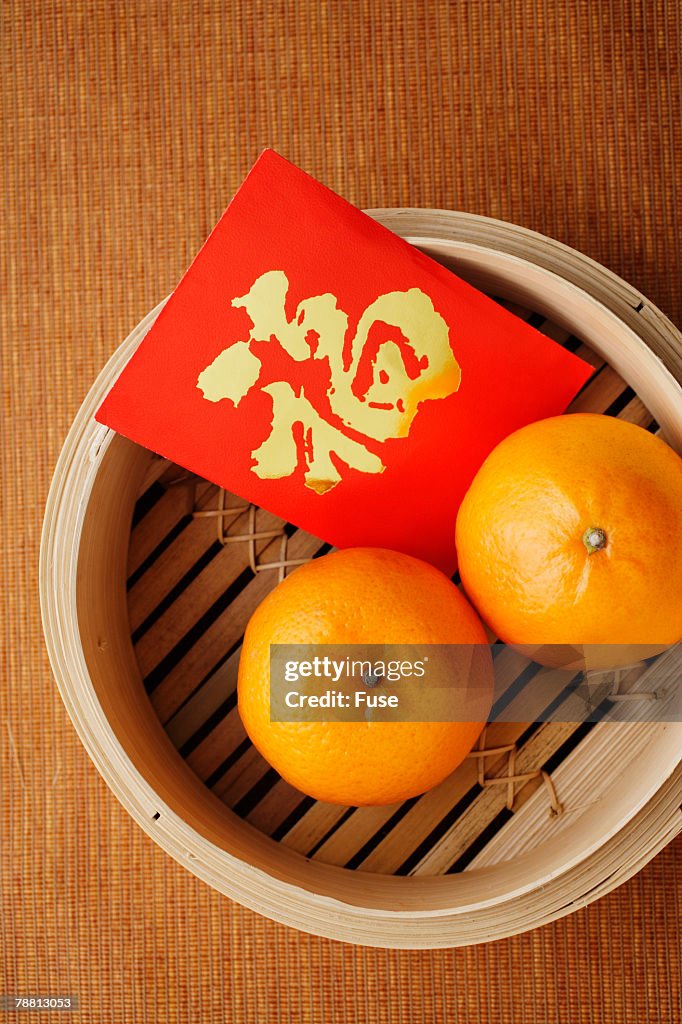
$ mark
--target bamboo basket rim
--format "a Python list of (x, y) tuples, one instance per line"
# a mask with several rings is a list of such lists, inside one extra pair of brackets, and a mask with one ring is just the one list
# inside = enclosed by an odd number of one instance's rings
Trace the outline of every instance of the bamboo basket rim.
[[(568, 911), (577, 903), (605, 892), (627, 877), (627, 868), (602, 863), (608, 851), (635, 841), (638, 826), (648, 828), (646, 844), (631, 857), (632, 874), (682, 825), (679, 805), (682, 794), (682, 772), (672, 763), (667, 779), (661, 777), (633, 811), (626, 827), (599, 836), (593, 847), (557, 872), (550, 871), (539, 882), (537, 876), (504, 897), (481, 898), (457, 908), (427, 906), (429, 893), (441, 879), (383, 877), (399, 902), (390, 909), (355, 904), (345, 897), (334, 900), (257, 868), (222, 849), (226, 859), (245, 873), (241, 883), (230, 886), (208, 856), (203, 864), (193, 851), (192, 829), (166, 805), (161, 824), (152, 817), (162, 802), (147, 780), (140, 776), (134, 785), (124, 786), (120, 772), (137, 774), (109, 725), (119, 763), (108, 764), (99, 738), (93, 735), (74, 696), (70, 672), (80, 656), (75, 636), (67, 642), (66, 604), (55, 601), (55, 570), (60, 566), (56, 530), (70, 477), (80, 474), (86, 486), (77, 509), (68, 564), (72, 580), (76, 578), (79, 543), (91, 487), (115, 435), (92, 420), (93, 411), (160, 310), (162, 302), (144, 318), (103, 369), (75, 419), (59, 459), (47, 503), (40, 557), (40, 583), (43, 624), (50, 656), (60, 691), (82, 741), (111, 788), (142, 827), (168, 852), (209, 884), (284, 922), (336, 938), (369, 942), (376, 945), (416, 947), (448, 946), (499, 937), (519, 930), (520, 910), (510, 909), (524, 893), (534, 893), (539, 885), (556, 885), (557, 877), (577, 883), (587, 858), (602, 868), (585, 894), (574, 888), (572, 899), (558, 886), (560, 905), (546, 911), (549, 920)], [(574, 251), (532, 232), (496, 221), (448, 211), (389, 210), (372, 212), (391, 228), (410, 215), (420, 223), (420, 233), (406, 236), (437, 253), (440, 240), (450, 241), (450, 254), (457, 245), (476, 248), (476, 244), (456, 236), (484, 223), (489, 225), (493, 236), (511, 246), (514, 237), (530, 238), (544, 253), (551, 264), (559, 251), (577, 275), (587, 259), (576, 253), (576, 264), (566, 256)], [(677, 346), (682, 353), (682, 339), (671, 324), (633, 288), (595, 263), (604, 289), (609, 290), (605, 281), (615, 282), (613, 299), (619, 311), (612, 310), (568, 277), (558, 277), (563, 287), (572, 288), (643, 347), (648, 347), (625, 320), (621, 305), (638, 317), (646, 308), (653, 335), (667, 337), (670, 345), (660, 344), (657, 373), (676, 384), (668, 363)], [(420, 913), (401, 904), (400, 892), (407, 880), (425, 901)], [(529, 263), (503, 249), (478, 245), (481, 254), (497, 253)], [(543, 912), (536, 907), (527, 928), (543, 922)], [(266, 898), (255, 899), (249, 884), (268, 890)], [(447, 927), (437, 933), (428, 925), (438, 919)], [(544, 274), (557, 276), (553, 268), (532, 264)], [(508, 905), (506, 920), (500, 925), (499, 912), (502, 905)], [(79, 463), (85, 445), (90, 461), (86, 467)], [(74, 593), (68, 607), (77, 622)], [(324, 876), (326, 866), (317, 864), (313, 873)], [(433, 218), (440, 220), (440, 236), (430, 223)], [(316, 909), (322, 912), (318, 921), (306, 916)], [(83, 658), (83, 681), (89, 680), (88, 668)], [(371, 934), (363, 933), (363, 921), (371, 923)], [(477, 922), (461, 920), (476, 914)], [(307, 913), (302, 909), (301, 900), (307, 901)], [(674, 438), (679, 447), (682, 437)]]

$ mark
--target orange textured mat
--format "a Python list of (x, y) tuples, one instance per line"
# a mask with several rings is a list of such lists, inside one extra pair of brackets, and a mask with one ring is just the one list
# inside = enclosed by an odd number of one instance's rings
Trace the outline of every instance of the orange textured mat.
[[(649, 1024), (680, 1021), (682, 840), (665, 849), (640, 875), (605, 899), (551, 926), (504, 942), (465, 950), (403, 953), (358, 949), (302, 935), (264, 920), (212, 892), (167, 858), (125, 815), (84, 754), (58, 697), (43, 648), (37, 596), (37, 556), (43, 504), (60, 445), (93, 376), (140, 317), (171, 289), (262, 147), (271, 145), (359, 205), (459, 208), (508, 219), (557, 237), (603, 262), (638, 286), (679, 324), (682, 211), (681, 9), (676, 2), (555, 3), (551, 0), (460, 2), (410, 0), (249, 0), (118, 4), (99, 0), (14, 1), (2, 6), (3, 192), (1, 329), (3, 390), (2, 547), (3, 618), (0, 741), (2, 759), (0, 993), (77, 994), (87, 1023), (188, 1021), (269, 1022), (446, 1022), (450, 1024)], [(26, 1011), (18, 1020), (65, 1019)]]

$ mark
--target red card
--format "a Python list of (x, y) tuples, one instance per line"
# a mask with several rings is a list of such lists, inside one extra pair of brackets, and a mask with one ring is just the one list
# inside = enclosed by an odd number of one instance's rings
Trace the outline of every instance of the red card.
[(98, 420), (135, 441), (339, 547), (365, 545), (389, 547), (417, 555), (450, 572), (455, 568), (454, 528), (458, 505), (482, 460), (503, 437), (528, 422), (562, 412), (591, 373), (591, 367), (508, 312), (270, 150), (263, 153), (97, 413)]

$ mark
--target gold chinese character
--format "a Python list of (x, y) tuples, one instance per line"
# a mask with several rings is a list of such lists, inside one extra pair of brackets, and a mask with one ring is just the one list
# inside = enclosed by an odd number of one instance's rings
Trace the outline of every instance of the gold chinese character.
[[(342, 467), (367, 473), (381, 473), (385, 467), (379, 455), (364, 443), (406, 437), (421, 403), (446, 397), (458, 390), (462, 374), (450, 346), (448, 326), (426, 294), (417, 288), (381, 295), (364, 310), (352, 338), (348, 338), (348, 315), (338, 308), (336, 296), (327, 293), (302, 300), (291, 320), (287, 318), (285, 305), (290, 284), (284, 271), (269, 271), (258, 277), (246, 295), (233, 299), (232, 306), (245, 309), (252, 325), (248, 341), (241, 340), (224, 349), (198, 376), (197, 386), (209, 402), (228, 400), (236, 406), (254, 389), (269, 395), (273, 402), (269, 436), (252, 452), (254, 473), (265, 480), (291, 476), (303, 458), (306, 466), (304, 477), (307, 486), (321, 495), (342, 481)], [(331, 417), (316, 407), (303, 386), (298, 393), (287, 380), (258, 385), (264, 358), (253, 351), (252, 344), (274, 339), (295, 362), (327, 360), (330, 384), (327, 395)], [(297, 442), (296, 424), (301, 424), (303, 442)]]

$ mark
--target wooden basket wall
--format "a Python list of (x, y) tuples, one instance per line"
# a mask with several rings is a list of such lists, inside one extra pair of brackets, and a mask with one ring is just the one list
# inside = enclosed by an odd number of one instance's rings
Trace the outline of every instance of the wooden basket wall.
[[(344, 808), (313, 801), (286, 784), (262, 759), (244, 735), (236, 706), (235, 685), (241, 635), (252, 610), (290, 568), (327, 550), (317, 539), (107, 432), (92, 421), (92, 412), (156, 314), (151, 314), (107, 367), (76, 422), (56, 473), (46, 519), (41, 582), (47, 638), (61, 691), (87, 748), (118, 796), (157, 841), (213, 886), (283, 921), (338, 938), (394, 946), (454, 945), (508, 934), (563, 914), (627, 878), (682, 826), (679, 756), (682, 727), (653, 722), (657, 709), (650, 703), (650, 724), (495, 723), (483, 735), (479, 748), (447, 781), (423, 796), (389, 808)], [(682, 446), (681, 356), (680, 335), (638, 292), (577, 253), (529, 232), (482, 218), (436, 211), (382, 211), (376, 217), (487, 291), (536, 327), (590, 361), (597, 371), (571, 407), (618, 416), (663, 434), (679, 450)], [(618, 683), (633, 696), (652, 694), (679, 663), (673, 652), (651, 667), (634, 667)], [(516, 652), (503, 650), (498, 668), (510, 680), (535, 670)]]

